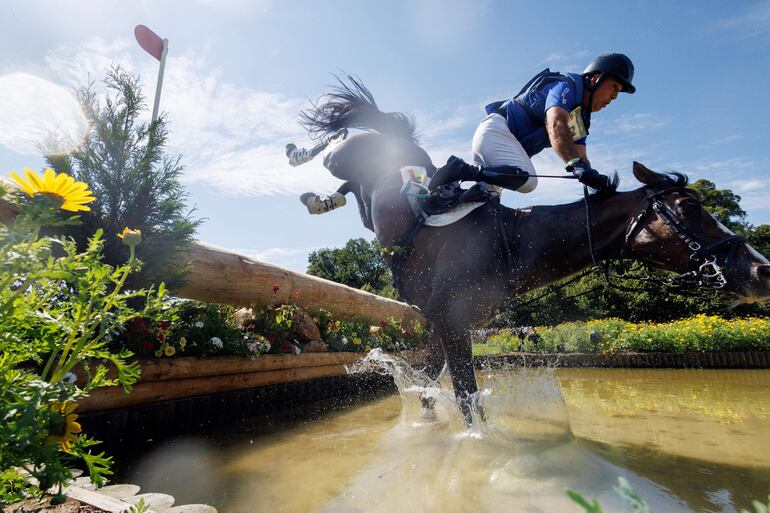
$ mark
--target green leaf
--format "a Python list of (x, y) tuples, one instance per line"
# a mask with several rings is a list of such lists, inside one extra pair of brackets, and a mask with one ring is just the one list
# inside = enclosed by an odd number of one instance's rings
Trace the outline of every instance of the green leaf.
[(641, 498), (624, 477), (620, 476), (618, 479), (619, 485), (613, 489), (627, 502), (633, 506), (636, 513), (653, 513), (648, 504)]
[(579, 493), (573, 490), (567, 490), (567, 495), (575, 502), (582, 507), (583, 507), (586, 513), (602, 513), (602, 509), (598, 503), (595, 499), (590, 503)]

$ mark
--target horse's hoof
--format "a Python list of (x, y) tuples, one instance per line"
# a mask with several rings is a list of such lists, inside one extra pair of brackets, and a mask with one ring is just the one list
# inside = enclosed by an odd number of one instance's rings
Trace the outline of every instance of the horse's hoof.
[(344, 195), (338, 192), (334, 192), (330, 196), (322, 197), (316, 194), (310, 193), (306, 193), (300, 196), (300, 200), (306, 205), (310, 214), (322, 214), (343, 206), (346, 204), (346, 199)]
[(421, 420), (425, 422), (434, 422), (438, 421), (438, 416), (436, 412), (435, 408), (422, 408), (421, 416)]

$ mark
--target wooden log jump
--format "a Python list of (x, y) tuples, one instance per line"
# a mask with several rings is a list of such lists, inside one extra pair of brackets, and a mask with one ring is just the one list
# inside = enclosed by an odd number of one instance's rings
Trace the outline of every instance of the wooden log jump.
[[(255, 306), (259, 308), (276, 303), (291, 303), (311, 313), (323, 308), (331, 313), (336, 319), (347, 320), (371, 319), (376, 322), (392, 318), (408, 324), (414, 321), (426, 322), (419, 311), (413, 306), (334, 282), (275, 266), (198, 240), (187, 253), (179, 256), (176, 265), (187, 267), (188, 272), (184, 279), (186, 284), (171, 292), (176, 296), (213, 303), (222, 303), (240, 306)], [(0, 199), (0, 222), (7, 223), (17, 215), (15, 205)]]
[(324, 279), (296, 272), (263, 262), (199, 241), (187, 254), (180, 257), (180, 262), (189, 264), (189, 271), (185, 277), (185, 285), (172, 292), (182, 297), (209, 302), (248, 306), (253, 304), (260, 307), (275, 303), (291, 303), (311, 313), (323, 308), (328, 311), (336, 318), (343, 320), (370, 319), (377, 322), (392, 317), (403, 322), (425, 321), (418, 310), (407, 304)]

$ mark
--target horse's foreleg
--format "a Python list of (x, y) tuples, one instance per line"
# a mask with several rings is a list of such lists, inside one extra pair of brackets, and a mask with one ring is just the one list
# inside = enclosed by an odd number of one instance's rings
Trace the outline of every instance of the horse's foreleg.
[(448, 329), (441, 331), (447, 360), (458, 405), (468, 425), (472, 423), (472, 414), (473, 402), (476, 398), (475, 394), (478, 390), (473, 366), (470, 333), (467, 329)]
[[(425, 361), (426, 365), (423, 371), (430, 380), (436, 381), (444, 367), (446, 360), (443, 347), (441, 342), (441, 338), (435, 329), (431, 334), (426, 343), (427, 352)], [(435, 405), (435, 398), (426, 394), (422, 394), (421, 401), (424, 412), (429, 414), (432, 413)]]

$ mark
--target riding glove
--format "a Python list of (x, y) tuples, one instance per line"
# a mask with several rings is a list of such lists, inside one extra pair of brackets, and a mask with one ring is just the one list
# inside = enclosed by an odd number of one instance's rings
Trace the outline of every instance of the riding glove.
[(600, 191), (608, 187), (610, 183), (609, 177), (600, 173), (591, 167), (583, 160), (580, 160), (567, 166), (566, 170), (572, 173), (577, 177), (579, 182), (595, 190)]

